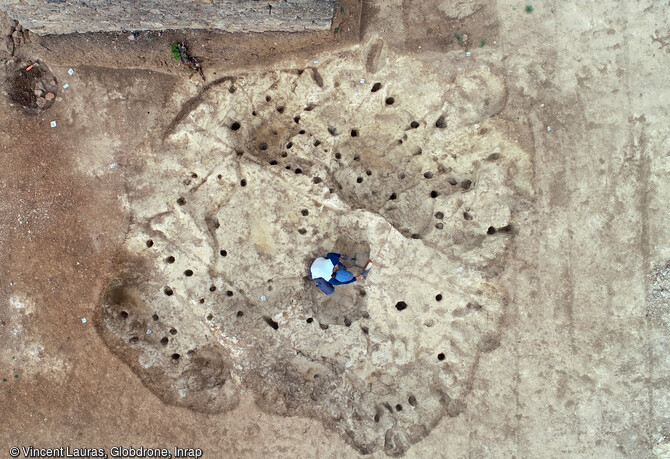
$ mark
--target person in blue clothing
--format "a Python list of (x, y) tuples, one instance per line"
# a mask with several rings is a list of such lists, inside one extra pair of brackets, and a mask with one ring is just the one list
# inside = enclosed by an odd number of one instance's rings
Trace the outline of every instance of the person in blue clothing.
[(310, 276), (315, 282), (318, 288), (328, 295), (333, 293), (335, 285), (343, 285), (352, 283), (363, 278), (363, 274), (356, 276), (346, 269), (345, 265), (341, 263), (340, 259), (349, 260), (349, 256), (331, 252), (325, 257), (317, 258), (312, 264), (310, 268)]

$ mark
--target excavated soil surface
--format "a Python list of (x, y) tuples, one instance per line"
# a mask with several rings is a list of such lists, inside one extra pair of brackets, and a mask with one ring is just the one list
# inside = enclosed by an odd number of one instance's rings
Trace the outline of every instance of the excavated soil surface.
[[(1, 451), (13, 446), (60, 447), (201, 447), (207, 457), (439, 457), (664, 457), (670, 449), (668, 247), (669, 151), (667, 68), (670, 63), (667, 8), (650, 0), (637, 4), (533, 5), (532, 11), (511, 1), (338, 2), (330, 32), (239, 34), (211, 31), (122, 32), (40, 37), (25, 31), (1, 57), (3, 92), (0, 102), (0, 335)], [(308, 277), (311, 260), (332, 251), (371, 258), (374, 262), (368, 277), (325, 297)], [(170, 44), (183, 40), (203, 64), (206, 81), (193, 77), (169, 56)], [(20, 25), (2, 18), (2, 33), (12, 37)], [(362, 267), (346, 262), (355, 275)]]
[[(154, 392), (167, 402), (211, 413), (236, 407), (241, 389), (253, 390), (259, 406), (275, 414), (312, 416), (335, 428), (363, 454), (382, 449), (396, 456), (429, 433), (444, 415), (459, 415), (480, 355), (499, 347), (498, 324), (507, 300), (505, 290), (496, 280), (504, 268), (508, 244), (521, 224), (533, 194), (529, 155), (507, 137), (514, 127), (492, 118), (506, 105), (505, 83), (486, 66), (456, 73), (447, 85), (431, 66), (393, 54), (379, 38), (354, 52), (318, 56), (311, 66), (221, 77), (185, 103), (158, 140), (149, 141), (127, 161), (126, 185), (132, 222), (122, 256), (129, 259), (103, 296), (99, 328), (103, 338)], [(331, 251), (369, 253), (376, 266), (368, 277), (354, 285), (340, 288), (332, 298), (325, 297), (305, 275), (312, 259)], [(362, 73), (373, 78), (355, 79)]]

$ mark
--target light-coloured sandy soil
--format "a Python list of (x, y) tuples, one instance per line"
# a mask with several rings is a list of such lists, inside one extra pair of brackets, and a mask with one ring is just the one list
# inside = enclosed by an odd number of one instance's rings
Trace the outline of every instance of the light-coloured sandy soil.
[[(670, 60), (670, 5), (666, 2), (561, 2), (526, 5), (504, 0), (493, 3), (389, 1), (344, 4), (329, 34), (240, 35), (188, 32), (189, 47), (202, 50), (206, 83), (165, 58), (178, 32), (133, 36), (106, 34), (32, 38), (4, 62), (5, 93), (16, 94), (13, 78), (37, 58), (47, 90), (53, 73), (59, 88), (54, 102), (45, 111), (23, 109), (8, 96), (0, 100), (0, 340), (0, 456), (12, 446), (61, 447), (200, 447), (208, 457), (356, 457), (363, 453), (412, 457), (666, 457), (670, 452), (670, 210), (670, 90), (666, 81)], [(369, 251), (376, 264), (368, 278), (325, 298), (304, 277), (311, 258), (331, 250)]]

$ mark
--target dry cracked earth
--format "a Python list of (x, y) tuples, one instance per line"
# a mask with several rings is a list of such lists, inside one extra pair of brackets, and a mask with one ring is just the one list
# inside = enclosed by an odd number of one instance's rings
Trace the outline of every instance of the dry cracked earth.
[[(2, 161), (0, 234), (1, 404), (5, 423), (0, 432), (1, 455), (12, 445), (202, 447), (207, 457), (386, 457), (667, 457), (670, 453), (668, 219), (670, 134), (667, 127), (669, 94), (663, 70), (669, 62), (667, 5), (651, 2), (614, 9), (605, 4), (538, 4), (530, 11), (515, 2), (347, 2), (326, 34), (228, 34), (202, 31), (68, 36), (26, 36), (3, 61), (4, 91), (0, 120)], [(375, 262), (368, 277), (325, 297), (308, 277), (310, 261), (331, 251), (369, 256)], [(191, 49), (202, 50), (206, 82), (168, 61), (170, 40), (187, 34)]]

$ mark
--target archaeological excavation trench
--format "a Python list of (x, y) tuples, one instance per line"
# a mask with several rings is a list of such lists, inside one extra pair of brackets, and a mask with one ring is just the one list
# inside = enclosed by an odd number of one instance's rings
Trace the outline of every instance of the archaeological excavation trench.
[[(498, 327), (506, 306), (506, 293), (497, 280), (504, 269), (508, 248), (533, 195), (529, 154), (513, 141), (514, 126), (496, 117), (506, 103), (506, 84), (487, 66), (463, 71), (448, 81), (427, 63), (390, 53), (378, 42), (338, 54), (321, 56), (308, 66), (285, 62), (269, 72), (230, 75), (209, 83), (199, 95), (186, 102), (159, 138), (150, 138), (126, 160), (127, 202), (132, 221), (120, 258), (124, 265), (103, 293), (97, 327), (105, 342), (162, 401), (206, 413), (234, 409), (242, 392), (252, 392), (259, 407), (273, 414), (314, 417), (344, 436), (361, 454), (381, 450), (397, 456), (427, 435), (443, 418), (458, 416), (467, 407), (464, 400), (481, 354), (498, 348)], [(333, 297), (324, 296), (307, 277), (311, 260), (328, 252), (368, 252), (376, 264), (366, 280), (337, 288)]]

